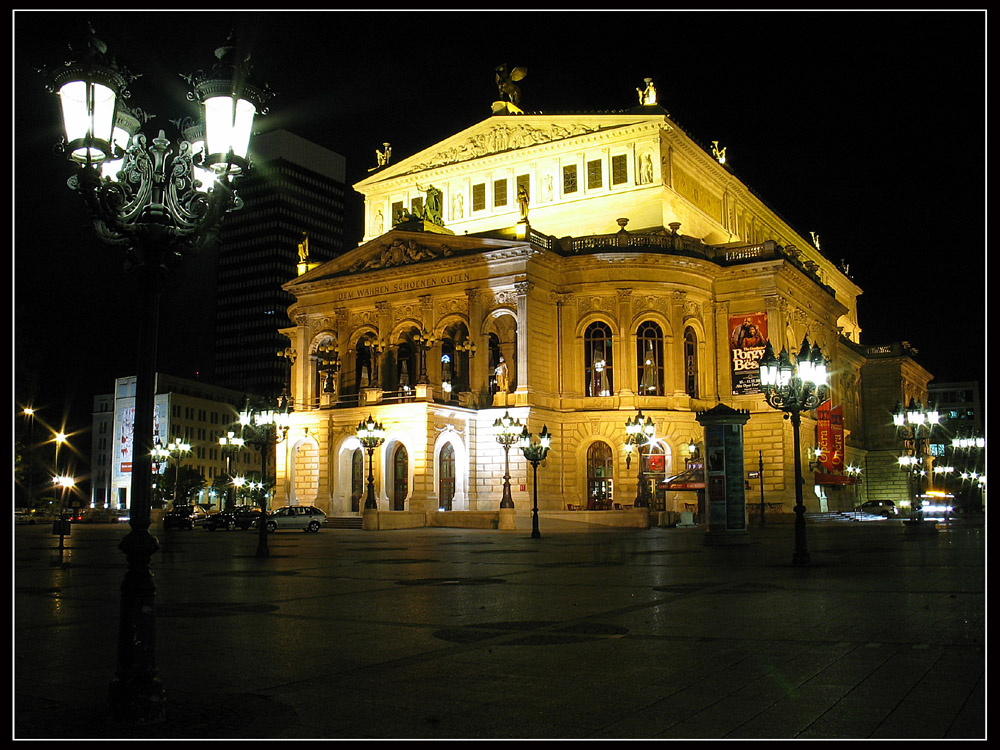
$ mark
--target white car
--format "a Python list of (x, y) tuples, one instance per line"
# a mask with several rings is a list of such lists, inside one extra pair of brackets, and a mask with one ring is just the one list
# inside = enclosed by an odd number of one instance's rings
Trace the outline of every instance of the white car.
[(318, 532), (325, 522), (326, 516), (322, 510), (312, 506), (286, 506), (275, 511), (267, 516), (266, 528), (269, 533), (282, 529), (300, 529), (311, 532)]

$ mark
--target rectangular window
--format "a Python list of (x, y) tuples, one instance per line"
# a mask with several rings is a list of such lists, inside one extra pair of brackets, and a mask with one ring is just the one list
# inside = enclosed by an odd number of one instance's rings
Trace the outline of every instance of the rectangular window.
[(507, 179), (494, 180), (494, 207), (503, 207), (508, 204), (507, 185)]
[(576, 165), (568, 165), (563, 168), (563, 194), (573, 193), (577, 191), (577, 170)]
[(403, 210), (403, 205), (402, 201), (392, 202), (391, 212), (392, 210), (392, 220), (393, 224), (399, 223), (401, 221)]
[(599, 160), (592, 160), (587, 162), (587, 189), (590, 190), (603, 187), (602, 174), (602, 162)]
[(423, 212), (423, 198), (417, 198), (413, 199), (411, 203), (411, 214), (419, 217)]
[(472, 185), (472, 211), (481, 211), (485, 209), (485, 183)]
[(623, 184), (627, 182), (627, 156), (623, 154), (611, 156), (612, 180), (612, 185)]

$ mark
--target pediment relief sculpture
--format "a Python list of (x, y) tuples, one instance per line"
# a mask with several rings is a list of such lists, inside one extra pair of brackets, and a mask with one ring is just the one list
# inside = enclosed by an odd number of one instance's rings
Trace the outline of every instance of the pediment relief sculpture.
[(349, 273), (355, 273), (361, 271), (389, 268), (452, 255), (454, 251), (445, 245), (439, 248), (425, 247), (411, 240), (403, 240), (397, 239), (388, 244), (383, 244), (376, 256), (360, 260), (349, 268)]
[(469, 136), (466, 141), (436, 153), (427, 161), (413, 167), (409, 172), (416, 172), (482, 157), (488, 155), (582, 135), (600, 130), (600, 127), (577, 124), (567, 126), (552, 124), (547, 127), (539, 127), (523, 124), (497, 126), (487, 131)]

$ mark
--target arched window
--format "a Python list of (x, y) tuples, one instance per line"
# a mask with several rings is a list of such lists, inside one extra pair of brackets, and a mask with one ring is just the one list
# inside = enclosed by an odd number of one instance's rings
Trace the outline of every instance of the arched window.
[(439, 485), (438, 489), (439, 501), (439, 508), (446, 510), (451, 510), (455, 491), (455, 456), (454, 449), (451, 443), (445, 443), (442, 447), (439, 460)]
[(358, 389), (365, 387), (371, 387), (375, 385), (373, 370), (373, 365), (371, 349), (367, 344), (372, 337), (368, 336), (361, 338), (358, 342), (355, 354), (355, 382)]
[(489, 345), (489, 389), (491, 394), (497, 393), (496, 374), (496, 369), (499, 364), (501, 356), (499, 340), (498, 336), (494, 333), (490, 332), (488, 337)]
[(404, 445), (400, 444), (393, 453), (392, 467), (393, 473), (392, 496), (391, 501), (393, 510), (405, 510), (405, 500), (408, 490), (408, 454)]
[(637, 390), (640, 395), (655, 396), (664, 395), (663, 339), (662, 330), (655, 322), (647, 321), (640, 325), (637, 331), (637, 363), (638, 385)]
[(404, 398), (412, 396), (415, 379), (415, 359), (411, 345), (404, 340), (398, 346), (396, 350), (396, 383), (400, 396)]
[(611, 448), (608, 444), (601, 441), (596, 441), (588, 448), (587, 457), (587, 489), (586, 508), (591, 509), (609, 509), (613, 496), (613, 453)]
[(698, 371), (697, 338), (695, 332), (692, 327), (686, 327), (684, 334), (684, 352), (685, 374), (685, 393), (693, 398), (699, 398), (698, 385)]
[(612, 333), (610, 327), (602, 322), (595, 322), (587, 327), (584, 338), (585, 354), (585, 378), (586, 385), (585, 392), (587, 396), (608, 396), (613, 394), (613, 370)]

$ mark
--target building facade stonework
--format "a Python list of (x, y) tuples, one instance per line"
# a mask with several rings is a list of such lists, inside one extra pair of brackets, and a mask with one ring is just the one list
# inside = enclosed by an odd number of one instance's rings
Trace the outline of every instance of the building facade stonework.
[[(496, 115), (403, 161), (384, 167), (354, 186), (366, 199), (366, 232), (361, 245), (283, 285), (296, 299), (289, 309), (290, 392), (295, 407), (288, 436), (277, 448), (278, 500), (317, 505), (334, 516), (361, 512), (369, 467), (355, 430), (369, 414), (385, 426), (385, 442), (373, 453), (372, 470), (379, 510), (406, 513), (497, 510), (501, 499), (506, 460), (492, 425), (507, 412), (537, 435), (545, 425), (552, 436), (551, 452), (537, 471), (539, 508), (553, 513), (570, 507), (628, 509), (637, 495), (638, 466), (625, 460), (625, 422), (640, 410), (656, 424), (656, 439), (644, 460), (644, 472), (658, 481), (684, 471), (689, 442), (702, 442), (696, 415), (721, 404), (751, 413), (745, 429), (745, 466), (764, 469), (752, 488), (790, 511), (794, 496), (791, 425), (760, 396), (753, 350), (764, 338), (795, 353), (806, 335), (830, 358), (832, 404), (844, 404), (845, 450), (850, 461), (865, 454), (864, 370), (868, 363), (856, 310), (860, 290), (846, 274), (786, 223), (655, 106), (604, 115)], [(531, 466), (514, 447), (507, 456), (516, 512), (528, 513), (532, 499)], [(815, 487), (810, 471), (805, 496), (809, 510), (856, 503), (858, 488)], [(690, 496), (657, 492), (652, 510), (678, 511)], [(425, 201), (439, 203), (442, 222), (430, 223)], [(815, 414), (803, 414), (802, 436), (814, 434)], [(927, 389), (919, 376), (906, 386)]]

